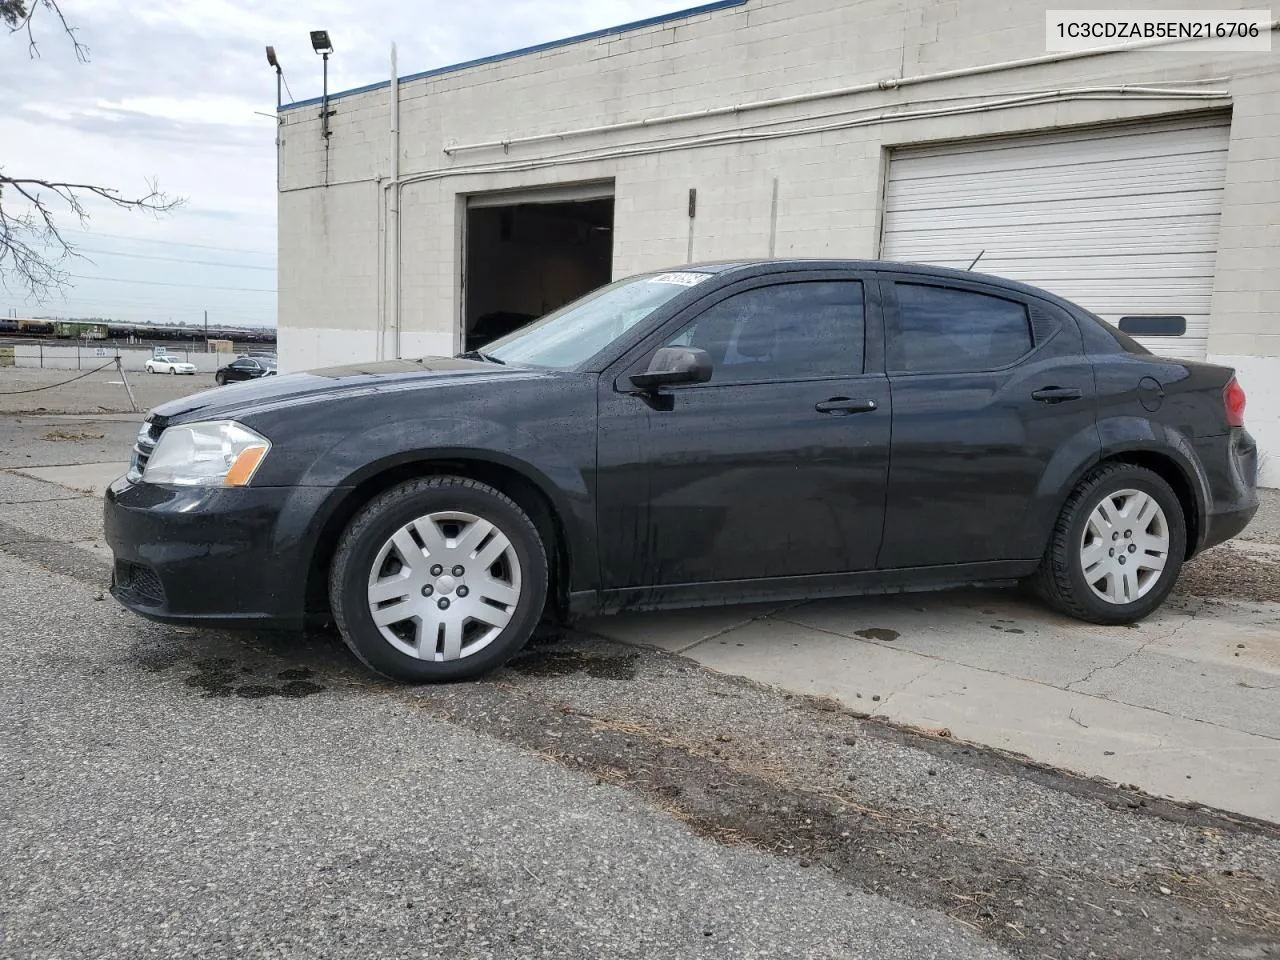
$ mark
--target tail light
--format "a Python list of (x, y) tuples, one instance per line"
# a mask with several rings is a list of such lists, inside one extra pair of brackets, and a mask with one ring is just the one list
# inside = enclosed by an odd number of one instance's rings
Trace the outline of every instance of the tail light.
[(1246, 404), (1246, 395), (1236, 378), (1232, 377), (1224, 389), (1223, 398), (1227, 423), (1229, 427), (1243, 427)]

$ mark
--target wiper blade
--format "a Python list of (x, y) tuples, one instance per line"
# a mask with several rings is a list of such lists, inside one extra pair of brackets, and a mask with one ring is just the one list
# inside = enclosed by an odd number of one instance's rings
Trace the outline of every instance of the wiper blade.
[(478, 350), (469, 350), (458, 355), (459, 358), (466, 359), (479, 360), (500, 365), (506, 365), (504, 361), (492, 355), (484, 353)]

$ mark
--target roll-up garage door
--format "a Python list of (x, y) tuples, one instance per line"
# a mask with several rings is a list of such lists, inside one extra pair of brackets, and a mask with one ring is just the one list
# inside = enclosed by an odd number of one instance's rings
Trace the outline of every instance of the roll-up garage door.
[(982, 252), (975, 270), (1035, 284), (1076, 302), (1123, 329), (1168, 334), (1136, 337), (1153, 352), (1185, 358), (1205, 357), (1228, 143), (1229, 119), (1217, 116), (1167, 122), (895, 150), (889, 163), (881, 257), (965, 268)]

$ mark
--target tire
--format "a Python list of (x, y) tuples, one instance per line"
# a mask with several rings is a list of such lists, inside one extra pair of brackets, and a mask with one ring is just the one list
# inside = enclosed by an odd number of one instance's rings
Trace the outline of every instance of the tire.
[[(409, 481), (375, 498), (358, 512), (341, 536), (329, 573), (329, 597), (334, 618), (346, 645), (370, 669), (392, 679), (416, 683), (471, 679), (498, 668), (526, 644), (547, 604), (548, 568), (545, 548), (533, 522), (515, 502), (492, 487), (462, 477), (440, 476)], [(491, 553), (501, 551), (488, 567), (467, 569), (466, 564), (479, 551), (482, 565)], [(374, 600), (383, 605), (383, 624), (374, 621)], [(431, 563), (433, 543), (442, 563)], [(370, 597), (381, 586), (381, 596)]]
[(225, 376), (221, 373), (217, 373), (215, 376), (215, 381), (218, 386), (224, 386), (226, 382)]
[(150, 375), (152, 375), (155, 373), (155, 369), (151, 364), (147, 364), (145, 368), (146, 372)]
[[(1101, 465), (1083, 478), (1068, 498), (1055, 525), (1044, 558), (1031, 583), (1038, 595), (1057, 611), (1077, 619), (1104, 625), (1128, 624), (1143, 619), (1160, 606), (1176, 583), (1186, 552), (1186, 522), (1181, 503), (1168, 483), (1152, 470), (1122, 463)], [(1148, 548), (1166, 540), (1161, 570), (1149, 569), (1160, 557), (1160, 551)], [(1160, 509), (1144, 522), (1142, 506), (1149, 499)], [(1115, 521), (1112, 527), (1100, 511), (1106, 511)], [(1110, 497), (1111, 507), (1103, 506)]]
[(168, 371), (171, 376), (176, 374), (177, 372), (175, 368), (171, 366)]

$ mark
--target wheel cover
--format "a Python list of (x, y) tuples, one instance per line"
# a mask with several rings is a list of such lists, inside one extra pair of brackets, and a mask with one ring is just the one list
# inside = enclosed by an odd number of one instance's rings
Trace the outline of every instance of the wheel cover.
[(1140, 599), (1150, 592), (1159, 580), (1168, 560), (1171, 539), (1167, 517), (1160, 505), (1150, 494), (1134, 489), (1125, 489), (1106, 495), (1088, 516), (1080, 547), (1080, 561), (1085, 580), (1096, 597), (1111, 605), (1126, 605)]
[(420, 659), (439, 662), (457, 660), (476, 654), (495, 641), (514, 615), (522, 590), (521, 565), (509, 537), (492, 522), (466, 512), (444, 511), (427, 514), (401, 527), (380, 548), (368, 577), (368, 600), (371, 617), (385, 639), (399, 652)]

